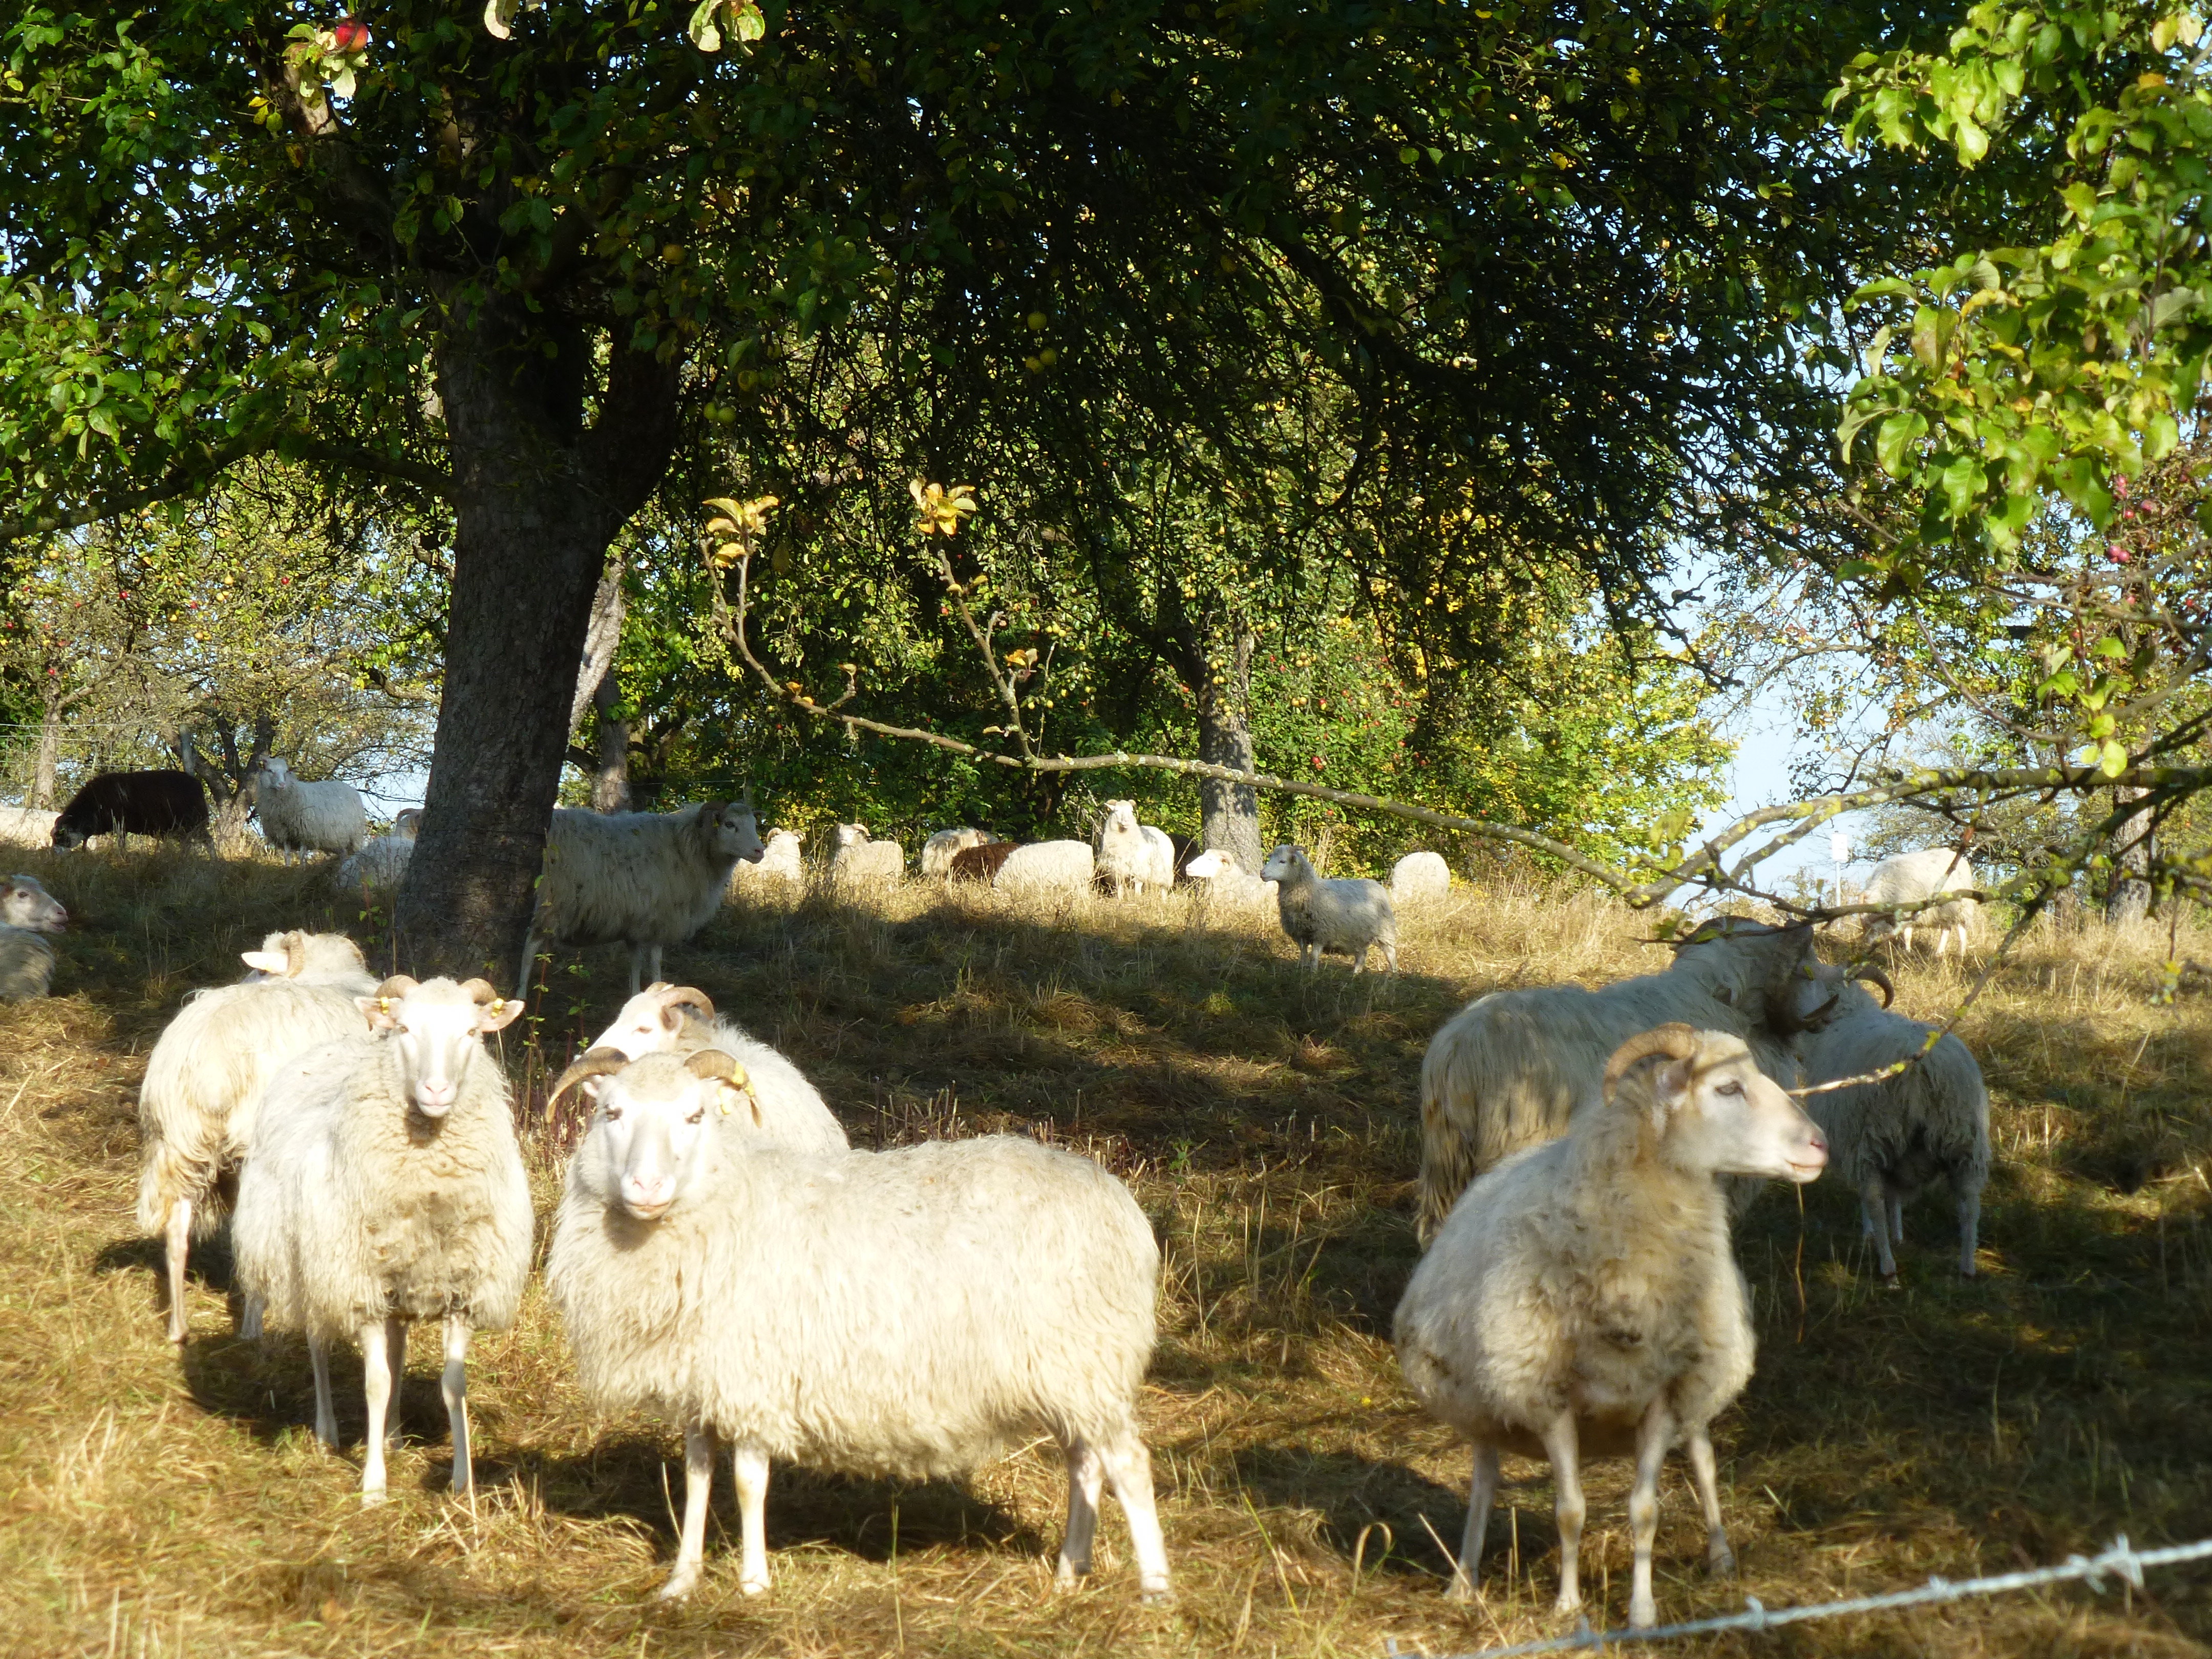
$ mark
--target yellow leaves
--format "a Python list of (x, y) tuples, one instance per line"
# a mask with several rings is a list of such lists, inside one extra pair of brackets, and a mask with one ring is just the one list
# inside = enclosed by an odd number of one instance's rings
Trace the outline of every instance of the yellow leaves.
[(978, 510), (977, 491), (970, 485), (956, 485), (950, 488), (917, 479), (910, 482), (909, 489), (917, 508), (917, 533), (926, 537), (935, 533), (950, 538), (956, 534), (963, 518)]
[(1040, 659), (1040, 652), (1033, 647), (1026, 647), (1008, 653), (1006, 659), (1009, 665), (1017, 668), (1033, 668)]
[(728, 567), (753, 550), (766, 532), (769, 514), (781, 502), (771, 494), (741, 501), (727, 497), (708, 498), (703, 504), (716, 513), (705, 527), (704, 538), (716, 543), (708, 557), (717, 568)]

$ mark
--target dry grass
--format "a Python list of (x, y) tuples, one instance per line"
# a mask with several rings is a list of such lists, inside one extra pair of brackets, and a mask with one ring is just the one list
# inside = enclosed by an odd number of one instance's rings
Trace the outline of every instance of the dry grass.
[[(157, 858), (21, 855), (80, 916), (52, 1000), (0, 1009), (0, 1624), (18, 1654), (1333, 1654), (1450, 1653), (1553, 1629), (1549, 1480), (1540, 1466), (1511, 1462), (1480, 1606), (1458, 1612), (1441, 1602), (1437, 1543), (1458, 1528), (1467, 1459), (1402, 1394), (1387, 1344), (1388, 1316), (1410, 1265), (1414, 1079), (1426, 1036), (1463, 998), (1498, 985), (1648, 968), (1639, 921), (1598, 902), (1507, 893), (1408, 919), (1401, 978), (1303, 977), (1285, 943), (1257, 926), (1207, 929), (1176, 900), (1048, 914), (921, 889), (729, 915), (671, 964), (810, 1070), (862, 1144), (1018, 1127), (1088, 1150), (1132, 1182), (1166, 1246), (1164, 1336), (1146, 1408), (1181, 1597), (1172, 1610), (1139, 1608), (1114, 1514), (1094, 1588), (1054, 1596), (1045, 1571), (1063, 1499), (1052, 1460), (1034, 1449), (960, 1483), (906, 1486), (781, 1472), (769, 1508), (779, 1588), (746, 1602), (718, 1537), (702, 1595), (679, 1612), (647, 1604), (671, 1548), (672, 1436), (657, 1424), (597, 1421), (577, 1398), (543, 1301), (479, 1348), (472, 1379), (484, 1490), (472, 1506), (446, 1498), (442, 1417), (419, 1344), (389, 1506), (360, 1511), (355, 1466), (313, 1449), (305, 1353), (232, 1341), (213, 1250), (181, 1356), (161, 1340), (155, 1247), (131, 1231), (135, 1091), (143, 1054), (185, 989), (234, 974), (236, 951), (269, 927), (332, 917), (315, 873)], [(1670, 1474), (1660, 1544), (1664, 1613), (1809, 1600), (2051, 1559), (2124, 1530), (2141, 1542), (2211, 1528), (2211, 1125), (2203, 1097), (2212, 1003), (2148, 1004), (2162, 938), (2040, 941), (2005, 973), (1964, 1029), (1990, 1072), (2000, 1147), (1978, 1283), (1946, 1276), (1942, 1201), (1916, 1210), (1900, 1291), (1873, 1280), (1843, 1191), (1764, 1199), (1741, 1240), (1763, 1334), (1760, 1375), (1720, 1427), (1729, 1516), (1747, 1577), (1740, 1588), (1706, 1582), (1692, 1504)], [(1711, 1644), (1731, 1654), (2194, 1654), (2212, 1630), (2212, 1573), (2171, 1572), (2131, 1599), (2066, 1591)], [(613, 954), (556, 972), (538, 1028), (549, 1049), (605, 1017), (621, 987)], [(1594, 1485), (1590, 1577), (1607, 1623), (1625, 1611), (1625, 1468), (1606, 1465)], [(1901, 975), (1905, 1004), (1924, 1012), (1957, 990), (1956, 973), (1920, 965)], [(359, 1433), (358, 1382), (340, 1390), (342, 1425)]]

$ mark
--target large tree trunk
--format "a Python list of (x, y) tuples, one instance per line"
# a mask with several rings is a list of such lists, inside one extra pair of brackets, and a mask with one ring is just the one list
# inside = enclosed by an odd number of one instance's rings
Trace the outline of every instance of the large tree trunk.
[(620, 691), (611, 674), (602, 679), (594, 694), (598, 741), (598, 760), (593, 776), (592, 805), (602, 814), (631, 811), (632, 798), (628, 769), (630, 724), (620, 713)]
[(49, 697), (43, 706), (40, 740), (29, 805), (34, 809), (50, 809), (56, 805), (58, 755), (63, 710), (60, 700)]
[[(1187, 668), (1196, 698), (1199, 759), (1206, 763), (1245, 771), (1255, 770), (1255, 754), (1249, 727), (1250, 665), (1256, 637), (1249, 628), (1237, 624), (1226, 641), (1200, 642)], [(1220, 849), (1234, 856), (1242, 868), (1255, 874), (1263, 860), (1256, 790), (1249, 786), (1203, 778), (1199, 782), (1203, 845), (1208, 849)]]
[[(2153, 815), (2146, 805), (2124, 817), (2112, 837), (2112, 871), (2106, 905), (2106, 920), (2115, 924), (2141, 920), (2148, 914), (2153, 896), (2148, 877), (2153, 851)], [(2116, 806), (2140, 800), (2149, 793), (2142, 788), (2124, 787), (2114, 790)]]
[(657, 485), (674, 447), (678, 367), (618, 346), (612, 351), (595, 424), (581, 424), (594, 341), (586, 331), (529, 316), (520, 307), (495, 301), (458, 310), (437, 343), (436, 365), (454, 477), (457, 530), (442, 699), (422, 823), (394, 915), (399, 957), (415, 972), (489, 976), (498, 986), (514, 982), (569, 732), (568, 721), (592, 599), (613, 537)]

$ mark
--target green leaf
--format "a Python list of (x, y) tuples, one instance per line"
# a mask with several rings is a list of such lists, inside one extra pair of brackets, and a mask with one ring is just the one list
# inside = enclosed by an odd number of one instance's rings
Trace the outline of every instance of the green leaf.
[(714, 20), (724, 0), (701, 0), (691, 14), (687, 27), (687, 33), (694, 46), (702, 52), (715, 52), (720, 49), (721, 37)]
[(1907, 450), (1925, 436), (1929, 428), (1924, 416), (1914, 410), (1893, 414), (1882, 422), (1876, 433), (1876, 459), (1884, 471), (1893, 477), (1903, 476)]
[(2099, 770), (2108, 778), (2118, 777), (2127, 769), (2128, 753), (2124, 745), (2114, 739), (2107, 738), (2101, 744), (2099, 759)]
[(1972, 512), (1986, 480), (1981, 465), (1970, 457), (1960, 457), (1950, 463), (1939, 475), (1946, 498), (1948, 515), (1955, 521), (1966, 516)]
[(2097, 208), (2099, 198), (2096, 190), (2087, 183), (2077, 182), (2064, 188), (2060, 194), (2069, 210), (2085, 225), (2089, 223)]
[(1942, 366), (1957, 320), (1956, 315), (1947, 308), (1923, 306), (1916, 310), (1911, 339), (1913, 355), (1930, 373), (1939, 371)]

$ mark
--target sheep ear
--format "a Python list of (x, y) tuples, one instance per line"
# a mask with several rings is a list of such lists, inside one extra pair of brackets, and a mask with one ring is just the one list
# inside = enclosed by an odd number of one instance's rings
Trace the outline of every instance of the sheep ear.
[(241, 959), (246, 965), (257, 971), (273, 975), (281, 975), (285, 973), (289, 958), (283, 953), (272, 951), (255, 950), (240, 952)]
[(1733, 987), (1723, 986), (1715, 988), (1711, 994), (1716, 1000), (1725, 1006), (1732, 1007), (1735, 1006), (1735, 992)]
[(495, 997), (480, 1006), (475, 1027), (479, 1034), (487, 1034), (500, 1030), (514, 1022), (523, 1012), (525, 1005), (520, 999)]
[(397, 999), (380, 994), (355, 998), (356, 1003), (366, 1018), (372, 1030), (386, 1030), (395, 1028), (398, 1023), (392, 1010)]

